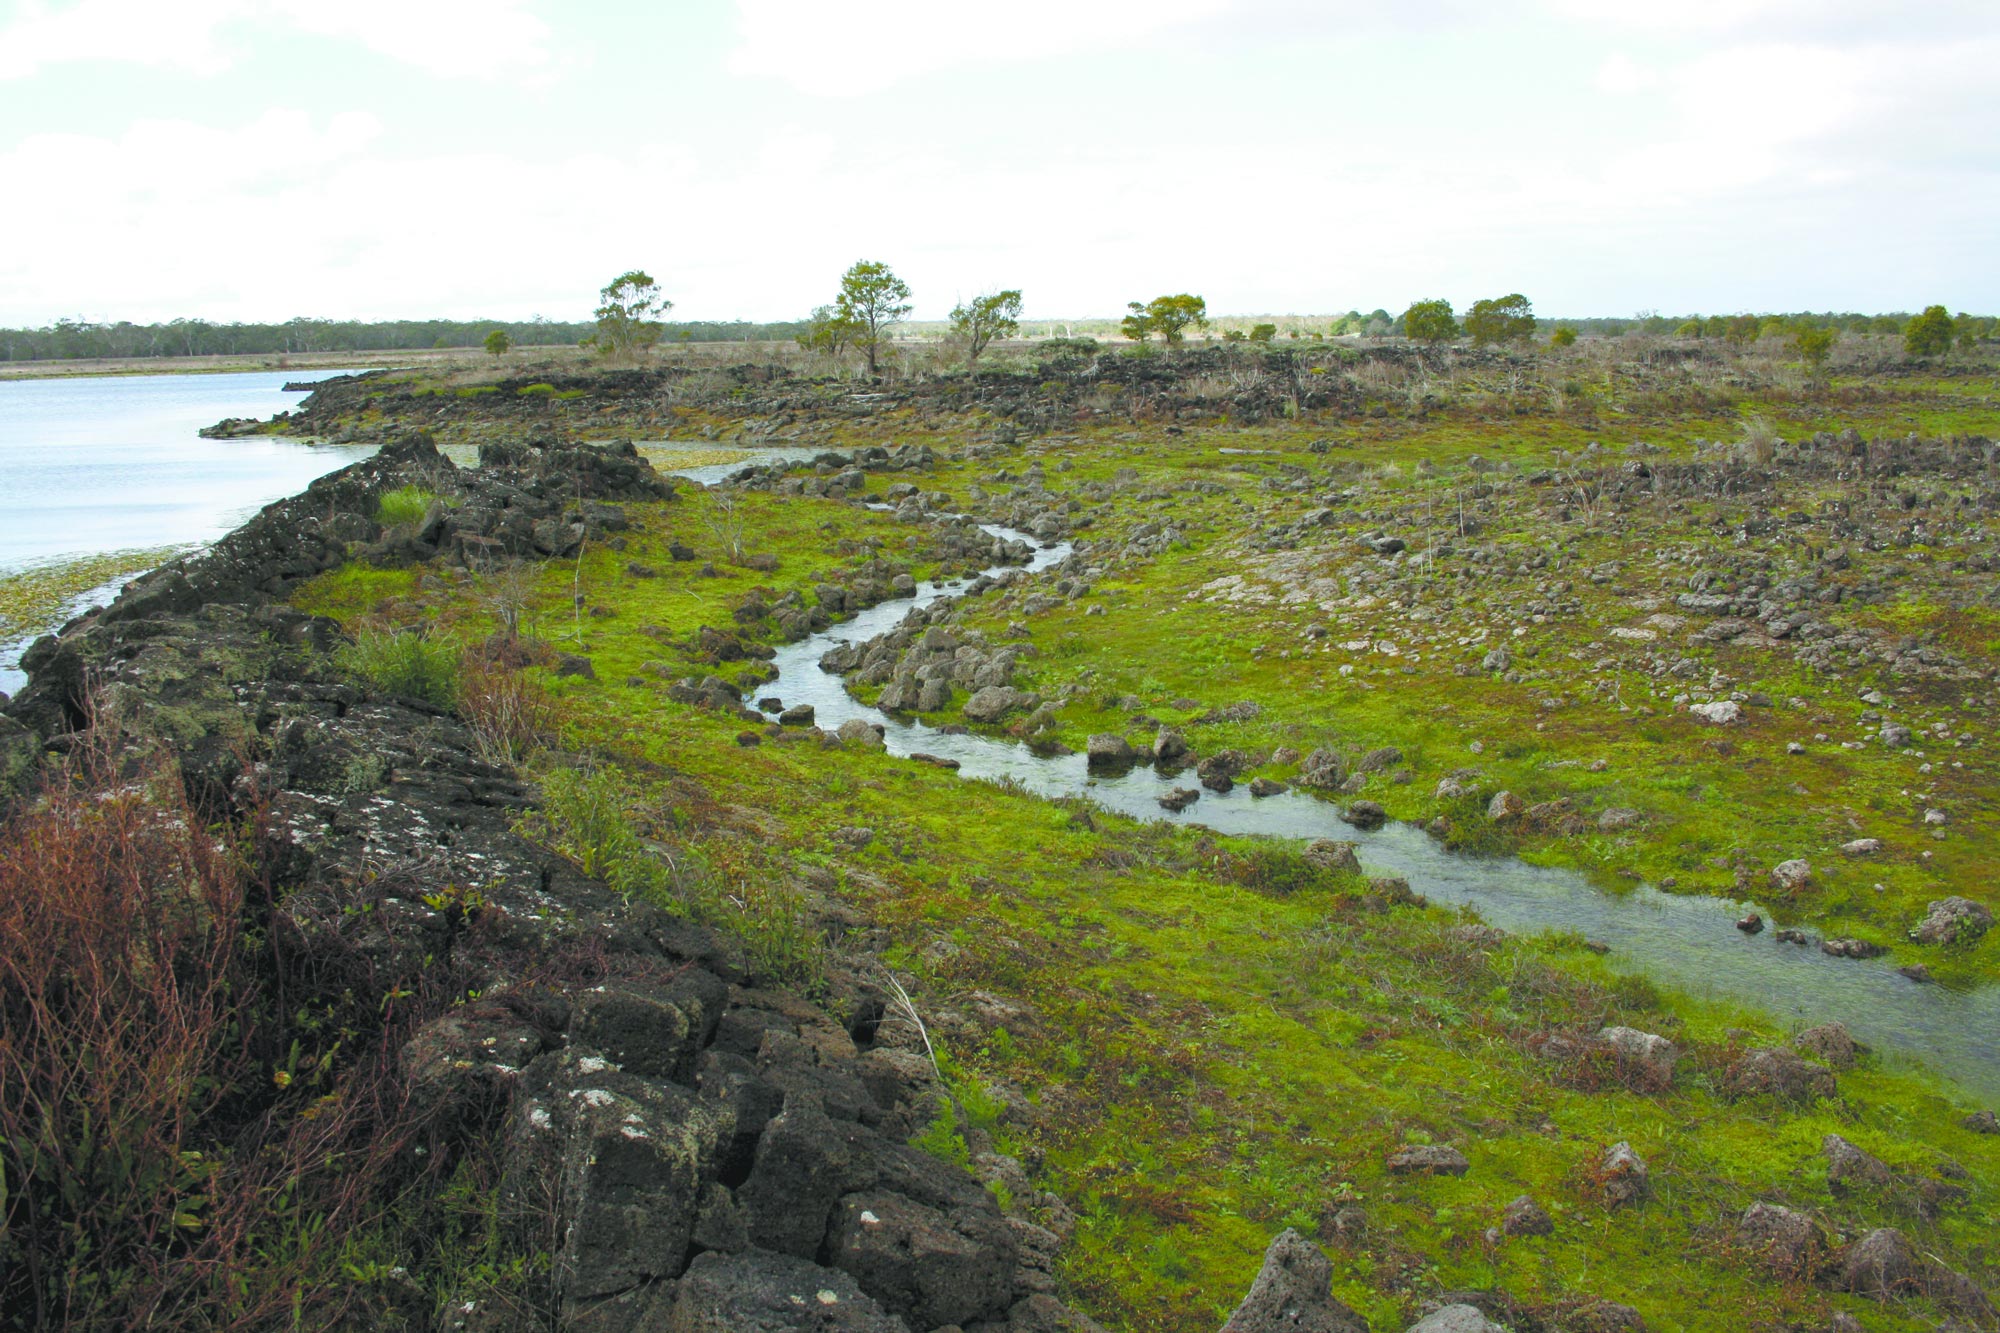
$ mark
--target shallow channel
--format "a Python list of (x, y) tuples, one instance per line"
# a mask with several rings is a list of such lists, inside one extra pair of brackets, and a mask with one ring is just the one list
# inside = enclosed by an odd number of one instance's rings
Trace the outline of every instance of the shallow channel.
[[(1333, 803), (1296, 790), (1259, 799), (1244, 784), (1223, 795), (1207, 791), (1179, 815), (1159, 807), (1157, 798), (1192, 781), (1186, 771), (1171, 778), (1143, 765), (1117, 775), (1090, 772), (1084, 754), (1041, 758), (1019, 741), (971, 733), (953, 734), (863, 705), (848, 695), (841, 678), (820, 668), (819, 658), (839, 643), (864, 641), (891, 630), (912, 610), (964, 592), (965, 581), (920, 584), (916, 595), (878, 605), (809, 638), (780, 648), (773, 664), (780, 674), (761, 693), (780, 696), (786, 705), (812, 704), (817, 725), (830, 730), (855, 717), (882, 727), (890, 754), (921, 753), (958, 761), (961, 778), (1012, 779), (1043, 797), (1078, 796), (1137, 819), (1195, 823), (1222, 833), (1353, 840), (1370, 871), (1400, 875), (1432, 902), (1470, 906), (1486, 922), (1513, 932), (1568, 929), (1610, 947), (1616, 960), (1684, 993), (1750, 1006), (1802, 1027), (1836, 1020), (1890, 1061), (1922, 1064), (1988, 1100), (2000, 1100), (2000, 985), (1966, 991), (1910, 981), (1882, 962), (1832, 958), (1812, 944), (1780, 943), (1771, 932), (1746, 937), (1733, 922), (1756, 904), (1706, 896), (1670, 894), (1645, 885), (1614, 892), (1599, 888), (1577, 871), (1532, 866), (1513, 858), (1468, 856), (1448, 851), (1415, 826), (1394, 822), (1368, 833), (1343, 823)], [(1069, 555), (1066, 543), (1038, 549), (1027, 572), (1045, 569)], [(1037, 545), (1028, 535), (984, 524), (990, 535)]]

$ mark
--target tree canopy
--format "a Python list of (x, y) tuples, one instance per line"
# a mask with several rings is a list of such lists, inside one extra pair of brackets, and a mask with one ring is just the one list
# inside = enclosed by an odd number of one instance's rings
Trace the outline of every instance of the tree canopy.
[(974, 365), (991, 341), (1012, 337), (1018, 332), (1022, 303), (1022, 292), (1016, 288), (979, 296), (954, 308), (950, 315), (952, 332), (966, 345), (968, 365)]
[(1168, 345), (1176, 345), (1183, 341), (1188, 327), (1205, 327), (1207, 323), (1205, 298), (1183, 293), (1157, 297), (1146, 303), (1128, 302), (1129, 313), (1121, 323), (1123, 333), (1136, 341), (1144, 342), (1154, 333), (1159, 333)]
[(620, 358), (634, 355), (655, 343), (664, 331), (660, 319), (674, 304), (661, 293), (654, 280), (643, 270), (631, 270), (621, 275), (600, 291), (600, 304), (594, 313), (598, 328), (592, 343), (607, 357)]
[(1495, 299), (1486, 299), (1475, 302), (1466, 315), (1464, 326), (1476, 345), (1511, 342), (1525, 342), (1533, 336), (1537, 323), (1529, 299), (1517, 292)]
[(1957, 331), (1955, 322), (1944, 305), (1933, 305), (1926, 308), (1909, 322), (1904, 333), (1905, 352), (1912, 357), (1923, 358), (1946, 355), (1950, 352)]
[(502, 356), (511, 348), (512, 340), (505, 329), (496, 328), (490, 331), (481, 344), (487, 352), (496, 357)]
[(845, 325), (851, 344), (866, 353), (870, 374), (877, 373), (880, 347), (891, 329), (911, 312), (910, 289), (885, 263), (864, 260), (855, 262), (844, 274), (834, 309), (836, 318)]
[(1415, 301), (1404, 313), (1402, 317), (1406, 336), (1414, 340), (1435, 344), (1458, 338), (1461, 331), (1449, 301), (1441, 299)]

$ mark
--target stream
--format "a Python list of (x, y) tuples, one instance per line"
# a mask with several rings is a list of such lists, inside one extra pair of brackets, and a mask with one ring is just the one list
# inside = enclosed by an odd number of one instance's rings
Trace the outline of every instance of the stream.
[[(1827, 957), (1816, 945), (1779, 942), (1771, 931), (1746, 936), (1733, 925), (1747, 910), (1772, 915), (1754, 903), (1664, 892), (1649, 886), (1607, 892), (1573, 870), (1532, 866), (1516, 859), (1451, 853), (1414, 825), (1394, 823), (1366, 832), (1342, 822), (1333, 803), (1297, 790), (1254, 798), (1245, 783), (1222, 795), (1205, 790), (1196, 804), (1176, 815), (1158, 806), (1157, 798), (1191, 781), (1187, 771), (1170, 778), (1145, 765), (1117, 774), (1091, 771), (1083, 753), (1043, 758), (1018, 741), (972, 733), (948, 734), (914, 719), (885, 714), (850, 697), (841, 678), (820, 668), (819, 658), (839, 643), (864, 641), (893, 629), (911, 610), (963, 592), (965, 581), (920, 584), (916, 596), (882, 603), (809, 638), (780, 648), (773, 664), (780, 674), (758, 692), (814, 707), (816, 725), (830, 730), (855, 717), (882, 727), (889, 753), (900, 756), (920, 753), (958, 761), (961, 778), (1012, 779), (1042, 797), (1080, 797), (1132, 818), (1201, 824), (1221, 834), (1353, 840), (1370, 871), (1407, 877), (1413, 890), (1436, 903), (1469, 906), (1486, 922), (1515, 933), (1568, 929), (1610, 947), (1620, 961), (1683, 993), (1755, 1008), (1800, 1028), (1838, 1020), (1889, 1063), (1923, 1065), (1987, 1100), (2000, 1100), (2000, 985), (1966, 991), (1910, 981), (1882, 961)], [(989, 535), (1039, 546), (1026, 572), (1045, 570), (1070, 554), (1067, 543), (1042, 547), (1026, 534), (981, 524)], [(712, 482), (711, 469), (687, 469), (690, 479)]]

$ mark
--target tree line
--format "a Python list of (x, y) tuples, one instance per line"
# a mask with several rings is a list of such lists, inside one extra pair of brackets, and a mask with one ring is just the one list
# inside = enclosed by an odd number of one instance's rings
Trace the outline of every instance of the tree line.
[[(509, 347), (572, 347), (597, 334), (597, 321), (441, 320), (349, 321), (297, 318), (280, 323), (217, 322), (198, 319), (178, 319), (162, 323), (100, 322), (65, 318), (41, 328), (0, 328), (0, 362), (201, 356), (242, 356), (483, 347), (499, 331)], [(675, 342), (791, 341), (800, 332), (803, 322), (696, 321), (661, 324), (660, 337)]]

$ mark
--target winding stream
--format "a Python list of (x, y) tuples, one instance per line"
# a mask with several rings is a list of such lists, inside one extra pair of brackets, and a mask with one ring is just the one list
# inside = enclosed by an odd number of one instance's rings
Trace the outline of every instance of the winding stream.
[[(1019, 741), (971, 733), (953, 734), (863, 705), (848, 695), (841, 678), (820, 668), (819, 657), (841, 642), (862, 642), (892, 629), (912, 610), (964, 592), (960, 582), (920, 584), (915, 597), (886, 602), (777, 652), (778, 678), (760, 691), (814, 707), (817, 726), (832, 729), (855, 717), (882, 727), (890, 754), (921, 753), (958, 761), (962, 778), (1010, 778), (1043, 797), (1079, 796), (1136, 819), (1199, 823), (1220, 833), (1354, 840), (1370, 870), (1405, 876), (1414, 890), (1435, 902), (1474, 907), (1483, 920), (1510, 931), (1571, 930), (1604, 944), (1649, 976), (1686, 993), (1751, 1006), (1802, 1027), (1837, 1020), (1889, 1061), (1920, 1063), (1990, 1100), (2000, 1099), (2000, 985), (1964, 991), (1910, 981), (1885, 964), (1828, 957), (1815, 946), (1779, 942), (1771, 932), (1747, 937), (1734, 928), (1735, 919), (1756, 905), (1707, 896), (1669, 894), (1647, 886), (1607, 893), (1576, 871), (1532, 866), (1512, 858), (1475, 857), (1448, 852), (1414, 825), (1393, 823), (1368, 833), (1341, 822), (1333, 804), (1297, 790), (1258, 799), (1243, 784), (1224, 794), (1206, 791), (1185, 813), (1169, 813), (1156, 798), (1190, 782), (1186, 772), (1171, 779), (1144, 765), (1116, 775), (1090, 772), (1084, 754), (1040, 758)], [(1039, 549), (1027, 571), (1043, 570), (1069, 555), (1067, 543)], [(1028, 535), (984, 524), (990, 535), (1037, 545)], [(706, 468), (683, 474), (707, 482)]]

